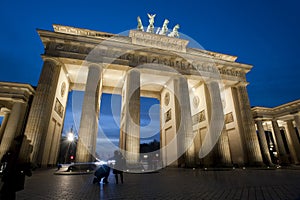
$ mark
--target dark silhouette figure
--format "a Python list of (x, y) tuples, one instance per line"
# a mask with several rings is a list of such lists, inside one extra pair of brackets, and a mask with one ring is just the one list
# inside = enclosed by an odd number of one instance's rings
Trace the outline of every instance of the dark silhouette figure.
[(11, 149), (7, 151), (4, 155), (1, 160), (1, 163), (5, 163), (5, 167), (3, 171), (3, 174), (2, 179), (3, 185), (1, 189), (0, 199), (15, 199), (15, 197), (16, 187), (14, 183), (15, 179), (15, 172), (14, 167), (17, 158), (15, 150), (12, 147)]
[(126, 164), (126, 163), (125, 159), (121, 153), (121, 152), (116, 150), (114, 153), (114, 157), (111, 159), (115, 160), (115, 164), (114, 166), (113, 173), (115, 176), (115, 180), (117, 185), (118, 183), (118, 175), (120, 175), (121, 183), (123, 183), (123, 171)]
[(2, 157), (1, 161), (2, 163), (6, 163), (2, 178), (3, 185), (0, 192), (0, 199), (3, 200), (14, 200), (16, 197), (16, 192), (24, 189), (25, 180), (25, 176), (30, 176), (32, 175), (30, 162), (25, 162), (29, 160), (28, 159), (28, 158), (19, 159), (19, 154), (22, 142), (23, 141), (25, 145), (29, 145), (29, 147), (31, 146), (26, 138), (27, 137), (19, 136), (14, 139), (14, 141), (12, 145), (5, 155)]
[(98, 183), (100, 182), (102, 178), (104, 178), (103, 181), (103, 183), (107, 184), (108, 182), (108, 177), (110, 173), (110, 167), (106, 165), (102, 165), (95, 171), (94, 175), (96, 176), (93, 180), (93, 184)]

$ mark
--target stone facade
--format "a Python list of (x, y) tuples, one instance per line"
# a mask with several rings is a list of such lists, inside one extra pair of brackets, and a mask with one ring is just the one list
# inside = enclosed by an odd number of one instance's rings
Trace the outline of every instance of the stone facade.
[[(22, 145), (22, 153), (30, 156), (31, 161), (44, 166), (56, 164), (69, 91), (74, 90), (84, 91), (84, 97), (81, 116), (76, 157), (76, 162), (86, 162), (95, 160), (96, 144), (101, 97), (102, 93), (120, 94), (122, 98), (119, 145), (129, 164), (135, 164), (139, 162), (140, 120), (140, 96), (156, 98), (160, 101), (161, 106), (160, 141), (161, 146), (160, 153), (163, 165), (183, 166), (192, 167), (261, 165), (274, 163), (268, 149), (269, 140), (264, 137), (265, 123), (258, 122), (255, 116), (257, 132), (252, 114), (259, 110), (269, 110), (261, 108), (256, 108), (251, 112), (247, 91), (246, 73), (251, 70), (252, 66), (236, 62), (237, 57), (209, 51), (187, 47), (189, 41), (181, 39), (137, 31), (130, 31), (129, 36), (123, 36), (107, 33), (59, 25), (54, 25), (54, 31), (38, 30), (45, 49), (43, 56), (44, 64), (36, 90), (30, 89), (30, 95), (34, 95), (29, 114), (26, 114), (24, 105), (17, 102), (12, 106), (3, 106), (2, 113), (4, 117), (0, 131), (1, 141), (13, 139), (14, 135), (5, 133), (16, 129), (9, 121), (14, 112), (23, 113), (28, 116), (23, 132), (34, 149)], [(289, 155), (282, 146), (283, 141), (276, 139), (278, 152), (283, 163), (289, 163), (290, 154), (294, 163), (300, 162), (299, 149), (295, 140), (299, 130), (300, 117), (296, 113), (293, 121), (286, 121), (284, 128), (288, 132), (287, 141), (291, 150)], [(282, 127), (280, 123), (273, 133), (278, 136)], [(0, 148), (2, 154), (10, 146), (4, 146), (2, 141)], [(272, 117), (274, 127), (279, 122)]]
[(278, 106), (273, 108), (261, 107), (253, 107), (252, 109), (253, 117), (255, 121), (257, 130), (259, 137), (260, 146), (265, 163), (280, 164), (282, 165), (299, 164), (300, 152), (300, 120), (299, 122), (300, 114), (300, 99), (292, 102)]
[[(35, 93), (35, 91), (33, 87), (27, 84), (14, 83), (0, 82), (0, 116), (3, 116), (3, 118), (0, 129), (0, 158), (4, 157), (3, 156), (8, 150), (19, 151), (22, 144), (18, 144), (15, 140), (17, 138), (22, 138), (27, 121), (29, 112), (32, 102), (33, 97)], [(28, 150), (28, 145), (23, 145), (22, 147)]]

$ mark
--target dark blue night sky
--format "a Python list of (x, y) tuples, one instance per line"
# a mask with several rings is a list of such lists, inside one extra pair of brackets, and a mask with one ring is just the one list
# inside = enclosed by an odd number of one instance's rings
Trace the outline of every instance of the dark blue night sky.
[(42, 67), (42, 60), (40, 56), (43, 52), (43, 46), (35, 29), (52, 30), (52, 24), (60, 24), (114, 33), (136, 28), (136, 17), (140, 16), (145, 26), (149, 25), (147, 13), (156, 14), (155, 21), (155, 26), (161, 26), (165, 18), (169, 19), (169, 29), (178, 23), (181, 27), (180, 31), (195, 40), (207, 50), (238, 56), (237, 62), (250, 64), (254, 66), (252, 70), (247, 76), (249, 84), (248, 89), (251, 106), (265, 106), (272, 107), (295, 100), (300, 98), (300, 84), (298, 83), (300, 75), (300, 52), (299, 48), (300, 42), (300, 2), (296, 0), (281, 1), (277, 0), (269, 1), (260, 0), (244, 1), (239, 0), (223, 1), (219, 0), (203, 1), (196, 0), (186, 1), (148, 1), (144, 0), (134, 1), (128, 0), (124, 1), (59, 1), (55, 0), (49, 1), (15, 1), (1, 0), (0, 5), (0, 18), (1, 22), (0, 41), (0, 58), (1, 66), (0, 81), (7, 81), (28, 83), (36, 87)]
[(300, 72), (299, 48), (300, 42), (300, 3), (296, 0), (278, 1), (262, 1), (258, 0), (246, 1), (235, 0), (227, 1), (175, 1), (78, 1), (14, 1), (2, 0), (0, 4), (0, 16), (1, 22), (0, 41), (1, 81), (12, 81), (29, 83), (33, 85), (37, 84), (42, 65), (40, 56), (43, 52), (43, 47), (36, 31), (37, 28), (51, 30), (54, 23), (114, 33), (136, 28), (136, 17), (140, 15), (145, 27), (148, 23), (147, 13), (156, 13), (155, 26), (161, 26), (165, 18), (170, 19), (169, 28), (177, 23), (181, 25), (180, 31), (194, 39), (202, 45), (205, 49), (237, 56), (239, 62), (250, 64), (254, 66), (252, 70), (247, 77), (250, 84), (248, 88), (251, 105), (276, 106), (300, 98), (300, 87), (298, 83)]

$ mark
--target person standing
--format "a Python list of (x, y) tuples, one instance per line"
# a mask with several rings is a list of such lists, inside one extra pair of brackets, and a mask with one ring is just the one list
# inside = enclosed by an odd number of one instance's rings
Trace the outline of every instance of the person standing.
[(118, 175), (120, 175), (120, 179), (122, 184), (123, 182), (123, 170), (124, 170), (126, 165), (126, 161), (121, 152), (117, 150), (115, 152), (114, 150), (114, 155), (113, 159), (115, 160), (115, 164), (114, 166), (113, 173), (115, 176), (115, 180), (117, 185), (118, 183)]
[(0, 191), (0, 199), (3, 200), (12, 200), (16, 199), (16, 192), (24, 189), (25, 179), (25, 174), (26, 176), (30, 176), (32, 175), (30, 162), (24, 162), (19, 159), (19, 155), (20, 147), (24, 137), (24, 143), (29, 144), (28, 140), (26, 140), (26, 136), (19, 136), (15, 138), (13, 143), (10, 148), (2, 158), (1, 161), (2, 163), (6, 163), (5, 169), (3, 171), (2, 181), (3, 183), (2, 187)]

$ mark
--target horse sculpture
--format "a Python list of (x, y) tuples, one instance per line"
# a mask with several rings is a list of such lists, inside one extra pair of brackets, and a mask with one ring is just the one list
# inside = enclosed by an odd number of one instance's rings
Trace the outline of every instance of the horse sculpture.
[(138, 16), (137, 19), (138, 25), (137, 26), (137, 30), (142, 31), (144, 31), (144, 28), (142, 24), (141, 18)]
[(180, 27), (179, 24), (175, 25), (171, 33), (167, 35), (170, 37), (177, 37), (178, 39), (179, 35), (178, 30)]
[[(178, 29), (180, 28), (179, 24), (178, 24), (174, 26), (172, 31), (168, 34), (168, 27), (169, 20), (167, 19), (165, 19), (162, 27), (157, 29), (156, 32), (156, 34), (162, 35), (166, 35), (170, 37), (174, 37), (179, 38), (179, 34)], [(154, 19), (156, 15), (157, 14), (147, 14), (149, 18), (149, 24), (147, 28), (146, 32), (150, 33), (154, 33)], [(144, 31), (144, 28), (140, 17), (138, 15), (137, 20), (137, 24), (138, 22), (137, 29), (139, 31)]]
[(149, 18), (149, 24), (147, 28), (147, 32), (150, 33), (154, 33), (154, 24), (153, 26), (154, 22), (154, 18), (156, 15), (157, 14), (151, 15), (152, 14), (147, 14)]
[(168, 30), (167, 26), (169, 22), (168, 19), (165, 19), (162, 27), (160, 31), (159, 32), (160, 35), (166, 35), (168, 31)]

